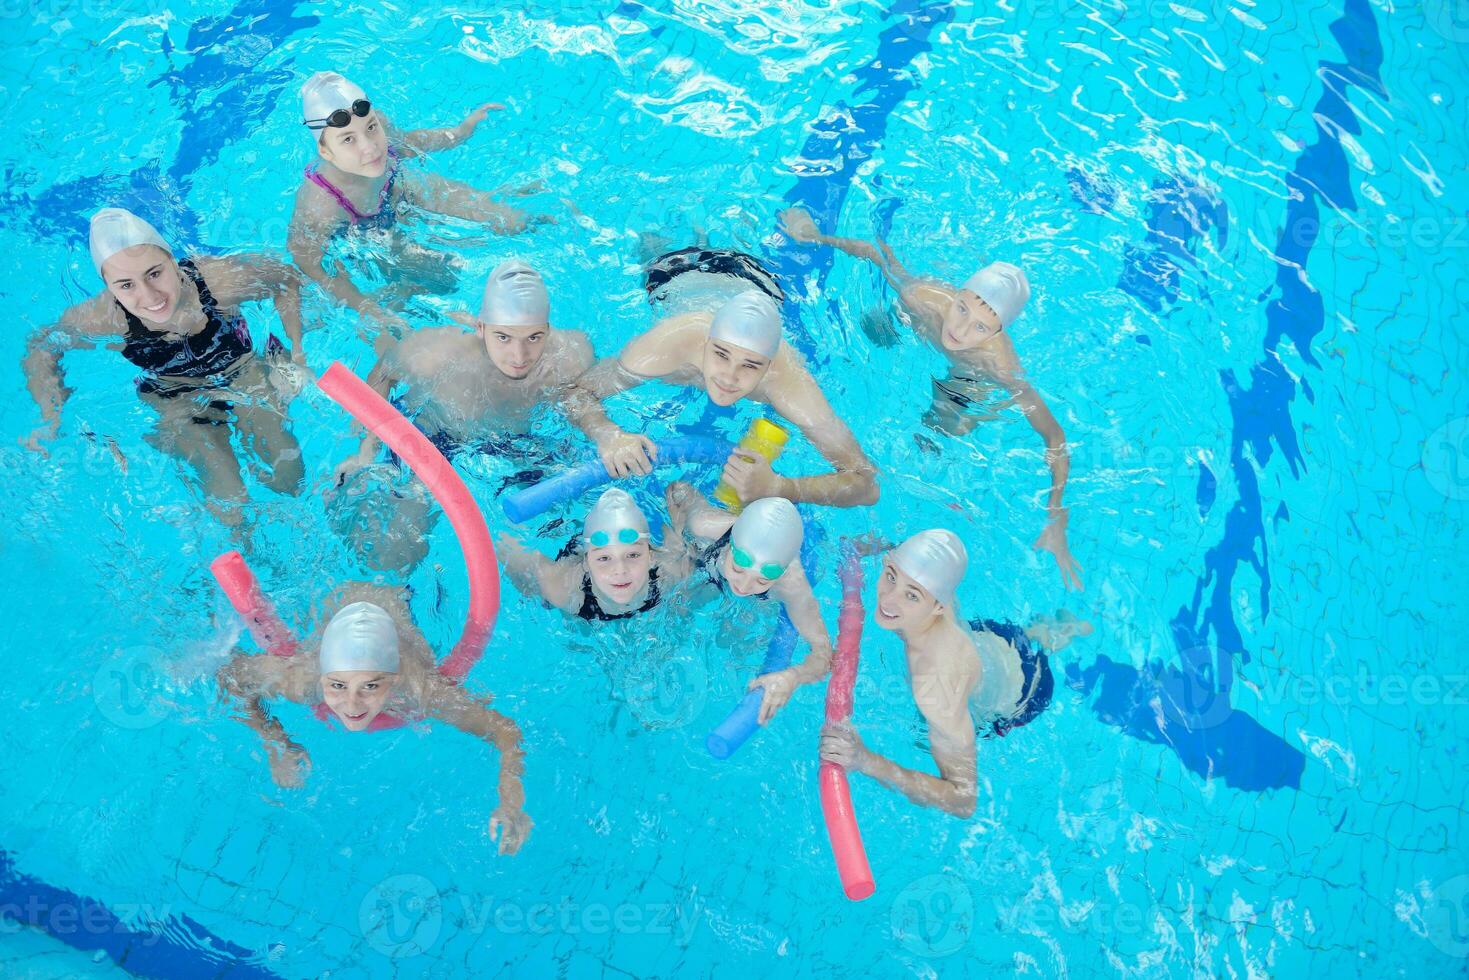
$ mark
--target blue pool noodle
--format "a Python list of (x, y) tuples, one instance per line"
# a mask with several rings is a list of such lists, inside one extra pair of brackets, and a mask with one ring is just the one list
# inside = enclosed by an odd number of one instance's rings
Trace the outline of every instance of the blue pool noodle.
[[(706, 738), (706, 748), (714, 758), (723, 760), (733, 754), (758, 728), (758, 714), (764, 691), (762, 686), (748, 692), (732, 712)], [(791, 662), (798, 635), (786, 612), (782, 609), (760, 670), (761, 675), (786, 668)]]
[[(600, 460), (592, 460), (557, 476), (507, 495), (503, 501), (503, 510), (511, 522), (518, 524), (543, 513), (558, 504), (578, 497), (590, 490), (613, 480)], [(724, 465), (733, 447), (727, 441), (707, 437), (683, 436), (658, 441), (657, 465), (693, 462)]]
[[(726, 759), (741, 747), (758, 728), (758, 714), (764, 691), (763, 687), (757, 687), (746, 694), (731, 713), (706, 736), (705, 744), (708, 751), (716, 759)], [(790, 665), (799, 635), (782, 606), (758, 676), (784, 669)], [(806, 533), (802, 544), (801, 563), (811, 581), (815, 581), (816, 559), (820, 544), (825, 538), (824, 528), (805, 518)]]

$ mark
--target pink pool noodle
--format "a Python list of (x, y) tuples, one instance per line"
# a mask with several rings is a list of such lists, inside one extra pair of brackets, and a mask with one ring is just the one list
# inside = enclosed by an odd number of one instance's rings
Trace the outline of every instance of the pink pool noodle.
[[(818, 775), (820, 798), (830, 841), (844, 892), (850, 900), (859, 901), (875, 893), (875, 884), (852, 806), (846, 770), (835, 763), (821, 762)], [(849, 554), (844, 561), (840, 573), (843, 595), (838, 621), (838, 636), (830, 681), (827, 688), (826, 724), (845, 723), (851, 715), (864, 615), (862, 600), (863, 577), (859, 559)]]
[(263, 594), (255, 577), (239, 551), (231, 551), (219, 555), (209, 567), (237, 613), (243, 618), (248, 629), (257, 644), (274, 656), (293, 656), (297, 651), (297, 639), (279, 617), (269, 599)]
[(442, 453), (390, 403), (339, 362), (334, 362), (318, 381), (320, 388), (393, 450), (425, 484), (448, 517), (460, 544), (468, 570), (470, 589), (469, 608), (461, 635), (450, 655), (438, 666), (441, 673), (454, 680), (461, 681), (482, 655), (492, 633), (500, 602), (500, 584), (497, 560), (483, 515), (460, 477)]

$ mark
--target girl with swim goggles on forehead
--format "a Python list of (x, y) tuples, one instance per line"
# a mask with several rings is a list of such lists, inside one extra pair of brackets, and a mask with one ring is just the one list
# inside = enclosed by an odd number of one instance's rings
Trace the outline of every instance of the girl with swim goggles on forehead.
[[(325, 244), (338, 232), (348, 228), (383, 229), (394, 225), (404, 204), (425, 212), (486, 223), (497, 234), (518, 234), (529, 227), (527, 213), (495, 201), (487, 192), (422, 171), (410, 176), (402, 171), (402, 161), (458, 146), (469, 139), (489, 111), (504, 108), (492, 102), (479, 106), (456, 126), (399, 132), (362, 89), (336, 72), (317, 72), (302, 87), (302, 123), (313, 139), (315, 158), (306, 169), (296, 195), (288, 245), (297, 265), (329, 294), (394, 334), (401, 334), (407, 325), (377, 300), (359, 291), (346, 276), (329, 275), (325, 263)], [(448, 256), (428, 252), (425, 276), (436, 266), (441, 270)], [(405, 278), (401, 266), (406, 253), (395, 256), (396, 269), (383, 270), (389, 280)]]
[(536, 595), (568, 615), (589, 621), (622, 621), (657, 607), (670, 589), (687, 578), (694, 564), (683, 551), (666, 552), (653, 548), (647, 518), (630, 495), (617, 488), (605, 490), (586, 518), (581, 540), (555, 561), (525, 548), (518, 539), (503, 535), (496, 544), (507, 574), (523, 593)]
[(783, 498), (763, 498), (747, 505), (738, 517), (704, 499), (692, 485), (678, 480), (667, 488), (667, 500), (671, 523), (678, 532), (691, 538), (695, 549), (696, 580), (700, 572), (717, 591), (741, 598), (776, 599), (782, 604), (795, 630), (812, 648), (803, 663), (753, 679), (748, 689), (765, 688), (758, 719), (762, 726), (785, 705), (797, 687), (820, 680), (828, 674), (833, 652), (830, 637), (800, 558), (805, 529), (795, 505)]

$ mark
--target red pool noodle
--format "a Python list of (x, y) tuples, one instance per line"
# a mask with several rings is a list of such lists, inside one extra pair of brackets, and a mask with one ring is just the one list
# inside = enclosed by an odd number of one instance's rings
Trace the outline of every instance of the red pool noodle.
[(209, 567), (237, 613), (243, 618), (248, 629), (257, 644), (274, 656), (294, 656), (298, 649), (297, 639), (279, 617), (272, 603), (263, 593), (254, 574), (238, 550), (220, 554)]
[[(850, 900), (860, 901), (874, 894), (875, 884), (852, 806), (846, 770), (835, 763), (821, 762), (818, 775), (820, 798), (830, 841), (844, 892)], [(862, 601), (863, 576), (858, 558), (849, 554), (844, 560), (840, 573), (843, 595), (838, 621), (839, 630), (831, 676), (827, 689), (826, 722), (830, 724), (847, 722), (851, 714), (864, 616)]]
[(392, 449), (426, 485), (448, 517), (460, 543), (468, 571), (470, 590), (469, 608), (461, 635), (450, 655), (438, 665), (440, 673), (460, 682), (482, 655), (492, 634), (500, 600), (500, 582), (496, 556), (482, 513), (460, 477), (440, 451), (390, 403), (339, 362), (334, 362), (318, 381), (320, 388)]
[[(457, 473), (436, 447), (397, 410), (339, 362), (334, 362), (319, 382), (321, 389), (393, 449), (425, 484), (448, 516), (461, 544), (469, 574), (471, 594), (470, 607), (461, 636), (450, 656), (438, 665), (440, 673), (460, 682), (482, 655), (490, 637), (498, 610), (500, 587), (497, 560), (484, 518)], [(242, 616), (253, 638), (272, 655), (293, 656), (298, 650), (298, 640), (281, 620), (239, 551), (231, 551), (218, 556), (209, 567), (237, 612)], [(400, 728), (405, 722), (384, 711), (372, 721), (369, 732)], [(333, 716), (324, 703), (316, 705), (316, 715), (328, 723)]]

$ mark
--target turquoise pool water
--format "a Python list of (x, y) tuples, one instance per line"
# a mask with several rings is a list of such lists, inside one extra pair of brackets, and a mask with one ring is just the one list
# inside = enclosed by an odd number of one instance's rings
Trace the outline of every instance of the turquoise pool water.
[[(37, 955), (25, 921), (85, 949), (123, 949), (122, 966), (142, 975), (319, 976), (832, 974), (1153, 976), (1462, 975), (1469, 950), (1463, 739), (1469, 730), (1462, 551), (1469, 450), (1462, 325), (1469, 249), (1465, 91), (1469, 28), (1460, 3), (1047, 3), (988, 8), (942, 4), (539, 5), (497, 11), (241, 3), (6, 8), (3, 292), (18, 321), (5, 335), (2, 460), (12, 496), (0, 522), (9, 721), (0, 735), (0, 962), (20, 970)], [(107, 203), (147, 212), (173, 240), (208, 250), (280, 249), (306, 149), (296, 117), (299, 81), (324, 67), (358, 78), (401, 124), (451, 124), (481, 100), (508, 104), (468, 145), (431, 161), (435, 171), (487, 187), (542, 178), (557, 224), (512, 241), (454, 225), (414, 229), (426, 245), (464, 258), (456, 287), (414, 305), (416, 323), (476, 302), (485, 273), (506, 254), (532, 257), (550, 284), (555, 322), (585, 328), (608, 355), (651, 322), (638, 272), (645, 235), (684, 245), (696, 234), (764, 256), (801, 302), (792, 335), (884, 474), (877, 507), (819, 515), (829, 539), (877, 527), (893, 537), (943, 523), (971, 543), (965, 611), (1017, 621), (1064, 606), (1098, 628), (1059, 657), (1055, 704), (1033, 725), (980, 748), (979, 811), (960, 823), (856, 778), (853, 793), (879, 890), (860, 905), (842, 899), (820, 817), (815, 780), (820, 691), (809, 690), (730, 762), (712, 761), (701, 741), (745, 686), (771, 626), (765, 609), (721, 608), (584, 635), (508, 590), (494, 644), (470, 678), (525, 729), (532, 842), (511, 860), (485, 841), (497, 762), (466, 736), (414, 729), (351, 740), (289, 707), (278, 713), (316, 762), (307, 790), (277, 790), (253, 739), (217, 699), (211, 677), (240, 633), (205, 568), (231, 542), (142, 435), (150, 424), (121, 358), (107, 351), (69, 355), (67, 423), (47, 459), (17, 445), (38, 421), (17, 368), (27, 333), (96, 288), (83, 245), (87, 215)], [(1046, 481), (1039, 440), (1018, 417), (1001, 416), (965, 438), (917, 442), (937, 355), (874, 328), (894, 299), (870, 268), (784, 242), (773, 216), (798, 203), (847, 235), (883, 235), (911, 268), (958, 279), (995, 257), (1025, 265), (1036, 292), (1014, 342), (1072, 443), (1071, 540), (1087, 588), (1068, 596), (1049, 558), (1032, 551)], [(256, 486), (251, 560), (289, 619), (305, 623), (322, 582), (360, 576), (319, 493), (281, 499)], [(870, 745), (909, 766), (928, 763), (895, 641), (869, 630), (855, 717)], [(441, 521), (413, 584), (415, 614), (441, 648), (456, 637), (466, 593), (458, 547)], [(651, 431), (741, 431), (750, 414), (720, 416), (657, 388), (617, 403), (615, 418)], [(352, 447), (345, 416), (313, 391), (291, 408), (313, 485)], [(371, 367), (350, 317), (311, 300), (310, 363)], [(460, 467), (498, 529), (497, 491), (521, 464), (481, 458)], [(835, 620), (834, 552), (817, 591)]]

